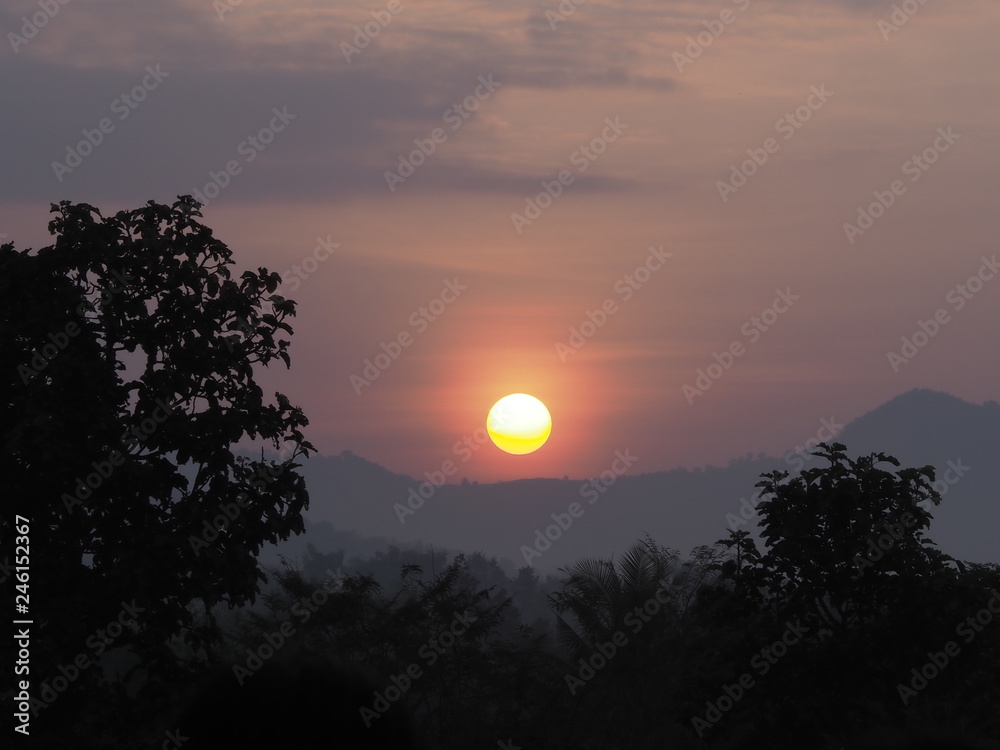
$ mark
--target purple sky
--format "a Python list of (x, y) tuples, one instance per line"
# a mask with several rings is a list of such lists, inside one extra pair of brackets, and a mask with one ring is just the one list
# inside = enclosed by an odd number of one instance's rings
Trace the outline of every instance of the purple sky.
[[(49, 203), (65, 199), (92, 203), (107, 213), (200, 190), (209, 198), (203, 218), (234, 251), (239, 269), (262, 265), (285, 274), (284, 293), (300, 302), (290, 370), (267, 372), (262, 381), (302, 406), (311, 420), (307, 435), (324, 454), (348, 450), (418, 477), (452, 459), (469, 479), (597, 475), (625, 448), (638, 457), (629, 473), (724, 462), (748, 452), (780, 453), (817, 434), (824, 417), (845, 423), (911, 387), (937, 388), (975, 402), (998, 398), (997, 322), (1000, 313), (997, 177), (1000, 173), (999, 6), (993, 1), (902, 3), (914, 13), (893, 16), (892, 1), (551, 3), (400, 0), (370, 3), (193, 0), (157, 3), (70, 0), (66, 5), (9, 0), (0, 11), (0, 99), (5, 104), (0, 149), (0, 233), (19, 248), (44, 246)], [(531, 456), (508, 456), (486, 444), (465, 460), (454, 445), (476, 437), (494, 400), (521, 390), (545, 401), (555, 421), (549, 443)], [(402, 334), (408, 343), (369, 386), (351, 380)], [(914, 334), (924, 344), (909, 361), (890, 360)], [(698, 370), (713, 369), (698, 395)], [(858, 217), (878, 196), (872, 221)]]

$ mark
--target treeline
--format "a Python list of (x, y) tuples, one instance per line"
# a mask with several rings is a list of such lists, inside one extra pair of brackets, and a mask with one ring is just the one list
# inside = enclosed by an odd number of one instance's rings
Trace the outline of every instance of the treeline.
[[(265, 664), (294, 654), (325, 655), (370, 668), (380, 678), (355, 708), (365, 727), (376, 726), (389, 711), (407, 710), (429, 748), (543, 748), (848, 747), (899, 729), (983, 741), (1000, 740), (1000, 571), (996, 565), (963, 564), (938, 551), (926, 534), (937, 497), (931, 467), (886, 471), (878, 465), (897, 461), (881, 454), (851, 461), (836, 443), (822, 449), (830, 465), (791, 477), (783, 471), (762, 475), (759, 511), (763, 549), (744, 531), (734, 531), (714, 545), (695, 548), (687, 559), (647, 538), (637, 542), (617, 560), (582, 560), (544, 583), (527, 567), (511, 578), (481, 554), (453, 558), (393, 549), (347, 566), (361, 572), (344, 573), (343, 553), (309, 553), (300, 568), (286, 566), (263, 605), (243, 613), (217, 656), (240, 686), (254, 679)], [(243, 715), (231, 720), (266, 723), (274, 717)], [(552, 616), (537, 616), (543, 604)]]
[[(762, 548), (742, 529), (684, 556), (645, 537), (615, 560), (585, 559), (542, 581), (528, 566), (509, 577), (494, 558), (395, 548), (345, 561), (343, 551), (321, 553), (310, 547), (300, 564), (285, 563), (256, 602), (228, 612), (191, 605), (188, 631), (200, 637), (174, 638), (140, 658), (126, 649), (111, 649), (96, 668), (63, 671), (41, 684), (43, 705), (33, 721), (43, 748), (72, 727), (77, 747), (134, 748), (270, 747), (272, 741), (347, 740), (383, 746), (468, 749), (473, 748), (797, 748), (908, 747), (883, 740), (904, 730), (924, 740), (935, 735), (977, 743), (947, 747), (995, 747), (1000, 735), (1000, 565), (959, 562), (938, 551), (926, 533), (940, 497), (932, 487), (933, 468), (899, 469), (895, 459), (878, 453), (852, 461), (841, 444), (819, 450), (829, 465), (791, 476), (785, 471), (762, 475), (758, 517)], [(340, 690), (351, 670), (359, 670), (351, 691)], [(190, 724), (191, 705), (203, 707), (200, 723)], [(413, 733), (413, 744), (400, 744), (398, 732)]]

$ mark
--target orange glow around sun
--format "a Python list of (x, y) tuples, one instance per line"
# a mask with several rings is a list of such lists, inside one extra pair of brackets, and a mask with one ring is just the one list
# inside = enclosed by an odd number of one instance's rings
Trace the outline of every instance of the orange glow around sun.
[[(605, 402), (588, 397), (599, 386), (593, 372), (583, 368), (562, 368), (545, 331), (531, 335), (519, 328), (516, 336), (503, 330), (490, 334), (486, 343), (478, 343), (485, 335), (477, 328), (474, 342), (462, 347), (441, 362), (435, 378), (438, 382), (437, 400), (443, 433), (439, 449), (422, 463), (432, 465), (437, 454), (451, 455), (451, 446), (459, 439), (470, 438), (482, 446), (460, 465), (461, 475), (483, 482), (507, 481), (530, 477), (559, 476), (574, 472), (571, 463), (604, 448), (592, 446), (586, 437), (593, 432), (594, 419), (601, 417)], [(511, 453), (497, 446), (486, 428), (487, 412), (501, 397), (515, 393), (530, 394), (542, 402), (553, 420), (555, 428), (541, 448), (529, 453)]]

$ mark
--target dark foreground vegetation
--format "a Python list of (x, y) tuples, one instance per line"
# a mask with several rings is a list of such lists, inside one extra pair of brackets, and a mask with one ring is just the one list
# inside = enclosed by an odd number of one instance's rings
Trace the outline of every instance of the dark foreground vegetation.
[[(313, 450), (300, 432), (306, 417), (280, 393), (269, 402), (254, 381), (254, 365), (287, 360), (294, 303), (276, 294), (278, 276), (263, 269), (230, 279), (231, 252), (200, 223), (197, 203), (185, 199), (104, 218), (91, 206), (54, 205), (56, 244), (35, 254), (0, 247), (0, 343), (4, 347), (2, 548), (4, 603), (26, 603), (28, 658), (2, 696), (15, 746), (92, 748), (381, 747), (569, 749), (885, 747), (903, 739), (964, 738), (968, 747), (996, 747), (1000, 737), (1000, 569), (953, 560), (936, 549), (927, 534), (938, 502), (933, 467), (905, 468), (882, 453), (852, 459), (841, 444), (820, 444), (821, 468), (762, 475), (758, 542), (743, 528), (683, 556), (644, 538), (616, 560), (580, 560), (553, 585), (524, 567), (513, 578), (480, 554), (446, 560), (393, 550), (346, 565), (341, 552), (317, 552), (268, 576), (257, 561), (262, 546), (300, 532), (309, 497), (295, 460)], [(230, 450), (245, 435), (270, 443), (278, 458), (246, 459)], [(9, 637), (1, 648), (5, 675), (24, 660), (23, 646)]]

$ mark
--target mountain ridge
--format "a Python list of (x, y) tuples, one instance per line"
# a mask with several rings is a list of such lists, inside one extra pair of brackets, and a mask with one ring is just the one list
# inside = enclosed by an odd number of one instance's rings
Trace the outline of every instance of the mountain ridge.
[[(486, 483), (471, 481), (434, 487), (423, 480), (392, 471), (347, 450), (338, 456), (317, 456), (302, 463), (311, 498), (308, 523), (325, 523), (356, 535), (396, 540), (401, 546), (420, 542), (443, 548), (479, 551), (547, 572), (586, 556), (606, 556), (624, 550), (634, 539), (648, 532), (659, 542), (685, 553), (695, 546), (712, 543), (728, 534), (729, 523), (754, 495), (760, 474), (776, 469), (795, 473), (804, 466), (820, 466), (818, 458), (789, 451), (782, 458), (760, 455), (732, 460), (727, 466), (682, 467), (620, 476), (606, 486), (589, 479), (532, 478)], [(979, 406), (939, 391), (915, 388), (897, 396), (848, 423), (830, 442), (844, 443), (852, 457), (881, 451), (900, 460), (902, 467), (932, 465), (938, 470), (935, 482), (945, 501), (935, 510), (930, 536), (944, 551), (962, 559), (986, 562), (996, 555), (991, 529), (1000, 525), (1000, 507), (995, 492), (1000, 482), (1000, 405), (992, 400)], [(577, 518), (570, 513), (572, 503), (577, 503)]]

